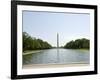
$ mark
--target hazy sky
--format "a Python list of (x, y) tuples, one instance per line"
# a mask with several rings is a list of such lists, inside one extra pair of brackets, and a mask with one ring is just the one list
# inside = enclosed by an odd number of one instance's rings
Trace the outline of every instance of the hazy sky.
[(48, 42), (49, 43), (53, 46), (56, 46), (57, 44), (57, 33), (59, 33), (59, 42), (60, 46), (62, 46), (66, 44), (66, 42), (70, 42), (68, 41), (73, 40), (80, 38), (88, 38), (89, 40), (90, 34), (90, 15), (88, 14), (84, 14), (80, 13), (82, 14), (70, 13), (63, 13), (47, 12), (43, 12), (27, 11), (23, 11), (23, 32), (27, 32), (30, 35), (34, 37), (39, 38), (43, 40)]

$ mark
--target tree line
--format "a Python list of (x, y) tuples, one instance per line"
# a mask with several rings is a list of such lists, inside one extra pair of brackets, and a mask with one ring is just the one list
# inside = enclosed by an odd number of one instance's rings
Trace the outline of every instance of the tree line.
[[(24, 32), (23, 33), (23, 51), (30, 50), (36, 50), (45, 49), (49, 49), (53, 48), (49, 43), (40, 39), (36, 39), (35, 37), (31, 37), (28, 33)], [(86, 39), (87, 38), (84, 38), (80, 39), (76, 39), (74, 42), (73, 40), (65, 44), (62, 48), (71, 49), (89, 49), (90, 47), (90, 40)], [(55, 47), (54, 46), (54, 48), (55, 48)]]
[(90, 41), (88, 39), (84, 38), (80, 39), (76, 39), (74, 42), (73, 40), (67, 43), (66, 44), (64, 47), (64, 48), (71, 49), (89, 49), (90, 47)]
[(28, 33), (24, 32), (23, 33), (23, 51), (30, 50), (36, 50), (45, 49), (49, 49), (53, 47), (47, 42), (40, 39), (36, 39), (35, 37), (31, 37)]

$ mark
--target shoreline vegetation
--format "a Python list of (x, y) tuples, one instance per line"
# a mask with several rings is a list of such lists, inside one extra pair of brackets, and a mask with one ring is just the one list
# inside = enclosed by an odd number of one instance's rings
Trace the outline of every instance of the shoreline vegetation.
[(28, 33), (24, 32), (23, 33), (23, 52), (27, 51), (28, 50), (40, 50), (47, 49), (51, 49), (52, 47), (49, 43), (40, 39), (36, 39), (35, 37), (31, 37)]
[[(33, 53), (37, 53), (47, 49), (53, 49), (58, 47), (53, 47), (52, 45), (47, 42), (40, 39), (36, 39), (35, 37), (31, 37), (28, 33), (24, 32), (23, 33), (23, 55), (32, 54)], [(89, 50), (90, 48), (90, 40), (89, 40), (85, 38), (81, 38), (83, 39), (79, 39), (73, 40), (65, 44), (64, 46), (58, 48), (70, 49), (83, 50)]]
[(73, 40), (67, 43), (66, 44), (64, 47), (64, 48), (71, 49), (89, 49), (90, 47), (90, 41), (88, 39), (84, 38), (80, 39), (76, 39), (74, 42)]

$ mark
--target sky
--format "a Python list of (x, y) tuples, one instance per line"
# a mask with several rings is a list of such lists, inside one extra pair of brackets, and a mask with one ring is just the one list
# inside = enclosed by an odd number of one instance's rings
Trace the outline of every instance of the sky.
[(78, 39), (85, 38), (89, 39), (90, 37), (90, 14), (78, 13), (69, 13), (65, 12), (67, 13), (62, 12), (64, 13), (56, 12), (45, 12), (41, 11), (43, 12), (37, 11), (23, 11), (23, 32), (27, 32), (30, 36), (41, 39), (44, 41), (46, 41), (53, 46), (57, 46), (57, 32), (59, 35), (59, 46), (63, 46), (68, 42), (72, 40)]

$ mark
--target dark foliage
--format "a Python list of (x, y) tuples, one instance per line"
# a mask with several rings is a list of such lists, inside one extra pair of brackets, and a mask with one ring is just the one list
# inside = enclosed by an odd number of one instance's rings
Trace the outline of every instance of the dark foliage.
[(74, 41), (73, 40), (67, 43), (64, 47), (64, 48), (73, 49), (89, 49), (90, 47), (90, 41), (88, 39), (82, 38), (83, 39), (78, 39)]
[(28, 34), (25, 32), (23, 32), (23, 51), (30, 50), (36, 50), (45, 49), (49, 49), (53, 47), (47, 42), (40, 39), (37, 39), (32, 37)]

